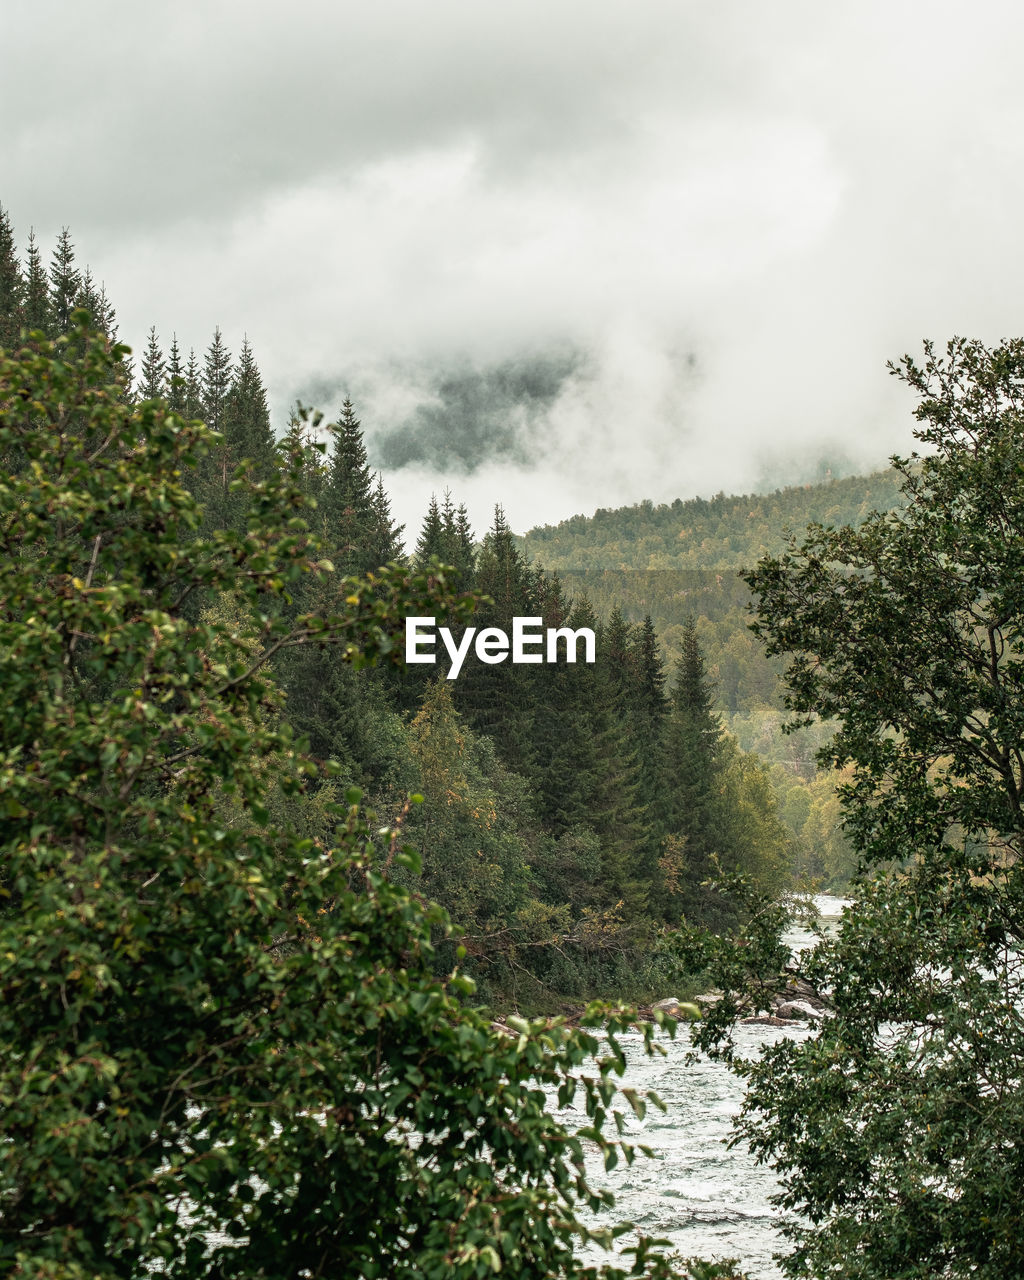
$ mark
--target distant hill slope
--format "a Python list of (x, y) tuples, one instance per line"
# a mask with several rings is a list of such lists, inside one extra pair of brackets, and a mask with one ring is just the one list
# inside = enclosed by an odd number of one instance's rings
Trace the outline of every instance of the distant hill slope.
[(694, 617), (724, 723), (742, 746), (774, 765), (771, 776), (782, 814), (796, 841), (798, 867), (838, 884), (852, 871), (855, 860), (840, 831), (832, 774), (815, 774), (814, 755), (832, 734), (829, 725), (816, 725), (784, 736), (781, 690), (782, 660), (768, 659), (749, 629), (751, 596), (739, 573), (765, 554), (782, 552), (790, 530), (799, 537), (809, 523), (858, 526), (873, 510), (891, 511), (903, 503), (894, 471), (886, 471), (750, 495), (698, 498), (656, 506), (647, 502), (531, 530), (520, 542), (532, 562), (559, 573), (570, 592), (585, 591), (599, 616), (606, 618), (616, 604), (631, 623), (650, 615), (671, 675), (680, 651), (684, 619)]
[(900, 504), (897, 475), (889, 469), (870, 474), (781, 489), (770, 493), (681, 500), (655, 506), (650, 501), (612, 510), (600, 509), (591, 517), (577, 515), (558, 524), (531, 529), (521, 541), (531, 560), (549, 569), (710, 570), (738, 569), (752, 565), (765, 553), (777, 553), (785, 544), (787, 529), (799, 533), (812, 521), (827, 525), (860, 524), (872, 510), (891, 510)]
[(824, 730), (805, 730), (790, 736), (780, 735), (782, 661), (768, 659), (749, 629), (751, 597), (738, 572), (765, 554), (783, 550), (789, 529), (799, 536), (809, 523), (858, 525), (874, 510), (894, 510), (902, 501), (895, 472), (887, 471), (777, 490), (771, 493), (694, 499), (655, 506), (647, 502), (531, 530), (520, 542), (534, 563), (559, 573), (569, 590), (585, 591), (599, 616), (606, 618), (616, 604), (631, 623), (650, 614), (671, 674), (679, 653), (684, 619), (693, 616), (715, 685), (723, 720), (743, 746), (809, 777), (814, 749), (824, 740)]

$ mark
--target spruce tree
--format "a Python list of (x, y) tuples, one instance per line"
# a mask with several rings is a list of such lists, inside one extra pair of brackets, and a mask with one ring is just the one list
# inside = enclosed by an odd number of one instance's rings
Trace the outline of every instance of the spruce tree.
[(207, 426), (216, 431), (222, 430), (222, 417), (231, 383), (232, 357), (217, 326), (205, 357), (201, 383), (202, 415)]
[(232, 359), (220, 329), (216, 327), (199, 373), (195, 352), (190, 352), (190, 360), (186, 372), (186, 412), (189, 417), (201, 417), (208, 427), (221, 433), (221, 439), (201, 461), (195, 479), (195, 493), (204, 511), (204, 529), (208, 531), (232, 528), (238, 498), (230, 493), (233, 470), (229, 449), (223, 435), (225, 410), (231, 383)]
[(0, 205), (0, 349), (13, 350), (19, 339), (22, 322), (22, 309), (25, 285), (17, 252), (11, 222), (7, 211)]
[(628, 656), (630, 683), (628, 711), (639, 769), (638, 784), (638, 801), (643, 807), (650, 834), (650, 857), (655, 860), (661, 841), (667, 830), (668, 809), (662, 775), (665, 746), (665, 736), (670, 704), (665, 688), (666, 681), (665, 668), (650, 614), (631, 633)]
[(588, 801), (589, 824), (601, 841), (602, 884), (610, 900), (621, 903), (628, 918), (635, 920), (645, 914), (655, 865), (648, 848), (648, 827), (639, 796), (639, 765), (629, 717), (628, 646), (630, 631), (618, 611), (614, 613), (616, 633), (611, 638), (613, 655), (621, 644), (622, 671), (614, 671), (608, 658), (602, 661), (600, 655), (609, 648), (608, 628), (601, 626), (586, 595), (581, 595), (570, 612), (568, 624), (571, 629), (590, 628), (596, 632), (597, 663), (566, 667), (591, 740), (594, 769)]
[(68, 227), (63, 227), (52, 255), (49, 273), (49, 298), (51, 322), (56, 335), (65, 334), (70, 326), (70, 315), (77, 303), (84, 276), (75, 267), (75, 254)]
[[(77, 293), (74, 300), (74, 306), (88, 311), (96, 328), (105, 334), (112, 344), (117, 341), (117, 327), (115, 311), (102, 283), (98, 287), (90, 269), (87, 265), (80, 277)], [(122, 390), (122, 400), (130, 405), (134, 400), (133, 384), (134, 374), (134, 360), (129, 352), (120, 357), (118, 372), (118, 380)], [(69, 349), (78, 357), (84, 355), (84, 344), (72, 344)]]
[(713, 923), (718, 901), (703, 885), (713, 869), (712, 857), (723, 850), (723, 816), (718, 800), (722, 758), (722, 725), (714, 709), (713, 689), (707, 674), (694, 620), (690, 618), (684, 624), (680, 655), (677, 662), (666, 735), (665, 782), (669, 836), (676, 851), (681, 849), (684, 871), (670, 873), (678, 888), (666, 897), (664, 907), (670, 916), (682, 913), (690, 922)]
[(23, 314), (24, 325), (30, 331), (40, 331), (50, 337), (52, 331), (52, 321), (48, 279), (40, 250), (34, 234), (34, 230), (30, 228), (26, 253), (26, 260)]
[[(80, 278), (76, 295), (74, 301), (74, 306), (88, 311), (96, 328), (106, 333), (102, 315), (103, 305), (101, 301), (100, 291), (93, 278), (91, 271), (87, 266)], [(79, 343), (68, 348), (77, 356), (83, 356), (85, 348), (83, 343)]]
[(243, 341), (234, 375), (225, 398), (220, 429), (223, 433), (230, 468), (236, 466), (244, 459), (252, 461), (255, 477), (267, 479), (274, 467), (275, 444), (264, 385), (247, 337)]
[(346, 399), (337, 423), (330, 425), (332, 445), (328, 468), (328, 474), (322, 502), (329, 544), (339, 568), (348, 573), (357, 573), (378, 567), (369, 546), (377, 518), (373, 503), (371, 477), (361, 426), (350, 400)]
[(169, 407), (176, 413), (184, 414), (185, 390), (185, 370), (176, 336), (174, 332), (169, 353), (166, 371), (166, 399)]
[[(155, 326), (151, 326), (145, 351), (141, 364), (141, 378), (139, 388), (139, 395), (142, 400), (156, 399), (163, 395), (167, 382), (168, 369), (158, 342)], [(177, 351), (174, 357), (177, 361)]]
[(714, 709), (714, 696), (697, 633), (695, 621), (690, 617), (684, 624), (679, 658), (676, 667), (676, 677), (671, 699), (674, 727), (685, 727), (685, 739), (686, 747), (700, 767), (701, 777), (706, 777), (713, 766), (716, 748), (722, 732), (721, 720)]
[(317, 503), (316, 513), (311, 522), (318, 536), (323, 538), (325, 530), (322, 506), (322, 495), (326, 480), (326, 464), (323, 457), (322, 446), (317, 442), (316, 435), (321, 416), (315, 414), (311, 422), (309, 412), (298, 402), (290, 414), (287, 429), (276, 447), (278, 465), (287, 468), (306, 495)]
[(182, 399), (183, 404), (182, 411), (185, 417), (190, 420), (201, 418), (204, 410), (203, 384), (197, 355), (194, 348), (190, 348), (188, 361), (185, 370), (185, 383)]
[(469, 590), (472, 586), (474, 574), (475, 556), (472, 533), (465, 504), (454, 507), (450, 490), (446, 489), (441, 514), (443, 526), (443, 560), (455, 568), (455, 586), (462, 591)]
[(631, 628), (624, 618), (619, 606), (615, 604), (604, 628), (599, 659), (601, 666), (607, 675), (609, 686), (613, 690), (617, 706), (623, 717), (627, 716), (632, 691), (631, 684)]
[(466, 505), (461, 503), (455, 512), (454, 525), (454, 550), (453, 563), (458, 571), (457, 585), (462, 590), (470, 590), (474, 586), (476, 554), (474, 538)]
[(439, 505), (433, 494), (416, 544), (416, 559), (422, 566), (433, 556), (455, 569), (455, 585), (460, 590), (468, 590), (472, 584), (475, 560), (473, 537), (465, 505), (455, 508), (450, 490), (445, 490), (443, 505)]
[[(476, 732), (491, 735), (504, 762), (512, 769), (532, 777), (531, 729), (536, 715), (536, 666), (513, 664), (507, 660), (494, 666), (476, 662), (463, 669), (456, 692), (459, 708)], [(491, 598), (492, 603), (481, 606), (473, 620), (480, 628), (497, 627), (511, 635), (513, 617), (538, 616), (538, 575), (530, 569), (503, 514), (500, 504), (495, 509), (494, 525), (485, 537), (476, 568), (475, 590)]]
[(436, 495), (432, 494), (415, 548), (416, 561), (422, 566), (434, 557), (443, 559), (444, 541), (444, 527)]
[(105, 285), (101, 282), (97, 298), (96, 311), (97, 324), (112, 342), (118, 341), (118, 327), (115, 308), (112, 301), (107, 293)]
[(101, 305), (100, 300), (100, 292), (93, 278), (90, 267), (86, 266), (85, 270), (82, 272), (75, 301), (75, 306), (84, 308), (89, 311), (94, 323), (102, 329), (99, 313)]
[[(564, 649), (560, 648), (557, 663), (543, 668), (540, 684), (540, 713), (531, 724), (531, 756), (537, 762), (533, 780), (540, 818), (547, 830), (556, 837), (577, 828), (590, 827), (593, 816), (592, 805), (598, 785), (598, 762), (592, 715), (594, 707), (594, 688), (581, 667), (566, 663)], [(547, 627), (569, 627), (573, 604), (564, 596), (560, 583), (554, 580), (545, 584), (542, 616)]]
[(392, 517), (390, 500), (384, 487), (382, 476), (378, 472), (376, 485), (371, 493), (371, 500), (374, 518), (369, 546), (370, 558), (380, 565), (403, 559), (404, 548), (402, 536), (404, 525), (397, 524)]

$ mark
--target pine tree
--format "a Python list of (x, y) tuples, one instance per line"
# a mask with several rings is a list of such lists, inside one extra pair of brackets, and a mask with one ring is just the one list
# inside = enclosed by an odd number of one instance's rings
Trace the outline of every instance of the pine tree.
[[(494, 666), (476, 662), (462, 670), (456, 695), (459, 707), (475, 731), (493, 737), (505, 765), (531, 778), (532, 774), (531, 728), (536, 714), (536, 666), (513, 664), (507, 660)], [(492, 529), (486, 534), (476, 567), (475, 589), (491, 598), (492, 603), (480, 607), (473, 621), (481, 628), (496, 627), (511, 635), (513, 617), (537, 616), (539, 575), (530, 569), (504, 516), (503, 509), (498, 504)]]
[(376, 485), (372, 491), (371, 498), (374, 518), (368, 550), (371, 558), (379, 565), (403, 559), (404, 549), (402, 535), (405, 526), (395, 523), (392, 516), (390, 500), (384, 487), (382, 476), (378, 472)]
[(380, 566), (369, 548), (377, 518), (373, 504), (371, 478), (360, 422), (356, 417), (352, 403), (346, 398), (338, 422), (330, 427), (332, 446), (328, 467), (328, 475), (322, 502), (329, 546), (338, 567), (346, 573), (360, 573)]
[(184, 415), (185, 387), (185, 370), (176, 334), (173, 334), (167, 362), (165, 381), (166, 390), (165, 394), (168, 405), (176, 413)]
[(247, 337), (243, 341), (237, 366), (224, 402), (220, 428), (223, 432), (229, 465), (233, 470), (244, 458), (252, 461), (254, 478), (268, 478), (274, 466), (275, 444), (264, 385)]
[(58, 335), (66, 333), (70, 326), (70, 314), (76, 305), (83, 280), (81, 273), (75, 267), (75, 254), (68, 227), (63, 227), (51, 258), (49, 274), (49, 294), (50, 314), (54, 332)]
[(216, 327), (205, 357), (201, 384), (202, 406), (202, 415), (207, 426), (216, 431), (222, 430), (222, 418), (231, 383), (232, 357), (224, 342), (220, 328)]
[(628, 711), (639, 769), (638, 800), (644, 810), (650, 834), (650, 858), (653, 866), (662, 840), (667, 831), (668, 812), (662, 775), (665, 746), (665, 737), (670, 705), (666, 691), (665, 665), (658, 644), (650, 614), (631, 633), (628, 656), (630, 683)]
[(50, 337), (52, 330), (52, 322), (48, 279), (33, 229), (30, 228), (26, 253), (26, 261), (23, 312), (24, 325), (30, 331), (40, 331)]
[(185, 383), (182, 396), (182, 411), (185, 417), (190, 420), (202, 417), (204, 407), (203, 388), (197, 355), (194, 348), (190, 348), (188, 361), (184, 371)]
[(22, 310), (25, 285), (17, 252), (11, 222), (7, 211), (0, 205), (0, 349), (13, 350), (19, 339), (22, 322)]
[(723, 815), (719, 801), (723, 744), (721, 720), (714, 710), (714, 698), (693, 618), (685, 621), (666, 733), (665, 779), (668, 830), (676, 850), (682, 850), (683, 871), (672, 874), (679, 888), (663, 904), (669, 917), (680, 912), (692, 922), (712, 923), (718, 906), (716, 897), (702, 886), (713, 870), (712, 857), (724, 851)]
[(443, 559), (444, 537), (444, 527), (436, 495), (432, 494), (415, 548), (416, 560), (422, 567), (432, 558)]
[[(167, 378), (168, 368), (158, 342), (155, 326), (151, 326), (145, 351), (141, 364), (141, 378), (139, 388), (139, 395), (142, 400), (157, 399), (163, 395), (167, 386)], [(178, 357), (175, 344), (174, 357), (177, 363)]]

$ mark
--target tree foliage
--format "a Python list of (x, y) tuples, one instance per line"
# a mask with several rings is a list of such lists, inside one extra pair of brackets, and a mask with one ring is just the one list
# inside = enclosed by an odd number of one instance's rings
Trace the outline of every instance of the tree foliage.
[[(308, 505), (288, 466), (255, 486), (238, 474), (234, 490), (250, 502), (244, 526), (198, 537), (202, 513), (181, 479), (214, 443), (207, 431), (154, 400), (126, 405), (121, 384), (125, 352), (74, 312), (70, 337), (0, 358), (0, 671), (0, 796), (4, 910), (0, 916), (0, 1260), (5, 1275), (73, 1280), (160, 1274), (179, 1277), (338, 1276), (433, 1278), (595, 1276), (573, 1259), (578, 1207), (603, 1203), (583, 1173), (583, 1140), (594, 1142), (609, 1166), (633, 1151), (602, 1136), (625, 1060), (614, 1036), (627, 1022), (613, 1012), (602, 1054), (593, 1031), (518, 1022), (507, 1038), (464, 1003), (473, 985), (457, 973), (434, 976), (432, 930), (445, 931), (445, 916), (398, 885), (390, 873), (405, 857), (397, 831), (372, 832), (353, 792), (340, 807), (330, 844), (269, 811), (269, 760), (280, 792), (300, 806), (319, 778), (286, 729), (269, 665), (276, 652), (323, 643), (356, 665), (396, 654), (394, 632), (401, 614), (460, 610), (442, 581), (393, 572), (346, 583), (342, 611), (295, 618), (277, 607), (302, 580), (331, 575), (308, 532)], [(547, 1109), (577, 1097), (588, 1120), (577, 1135)], [(669, 1269), (643, 1244), (630, 1274), (667, 1277)]]
[(805, 964), (810, 980), (830, 993), (836, 1011), (813, 1038), (778, 1044), (753, 1068), (742, 1131), (784, 1176), (784, 1203), (806, 1215), (790, 1230), (798, 1247), (786, 1265), (792, 1275), (871, 1277), (1004, 1277), (1024, 1273), (1019, 1207), (1024, 1123), (1024, 1008), (1022, 815), (1024, 707), (1024, 340), (992, 347), (957, 338), (942, 353), (927, 344), (923, 363), (907, 357), (892, 370), (919, 395), (917, 437), (928, 452), (894, 461), (905, 499), (900, 512), (873, 516), (859, 530), (814, 528), (781, 556), (763, 561), (749, 577), (760, 603), (757, 627), (773, 652), (789, 655), (789, 705), (798, 717), (833, 717), (840, 726), (827, 755), (851, 771), (841, 793), (846, 829), (865, 869), (863, 884), (836, 940), (820, 946)]

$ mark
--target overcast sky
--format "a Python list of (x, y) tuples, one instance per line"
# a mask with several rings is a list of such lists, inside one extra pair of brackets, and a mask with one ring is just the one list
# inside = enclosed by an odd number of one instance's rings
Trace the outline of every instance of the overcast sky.
[(1024, 6), (1002, 3), (624, 0), (416, 0), (265, 2), (2, 0), (3, 76), (0, 80), (0, 196), (21, 242), (33, 224), (47, 255), (62, 224), (114, 299), (124, 337), (138, 348), (149, 326), (202, 350), (218, 323), (235, 351), (247, 332), (280, 419), (296, 395), (333, 413), (350, 392), (404, 519), (416, 524), (430, 491), (449, 484), (482, 529), (496, 500), (517, 529), (608, 506), (802, 478), (823, 456), (869, 466), (910, 447), (911, 398), (885, 371), (885, 360), (956, 332), (992, 340), (1024, 332), (1024, 254), (1020, 249), (1024, 171)]

